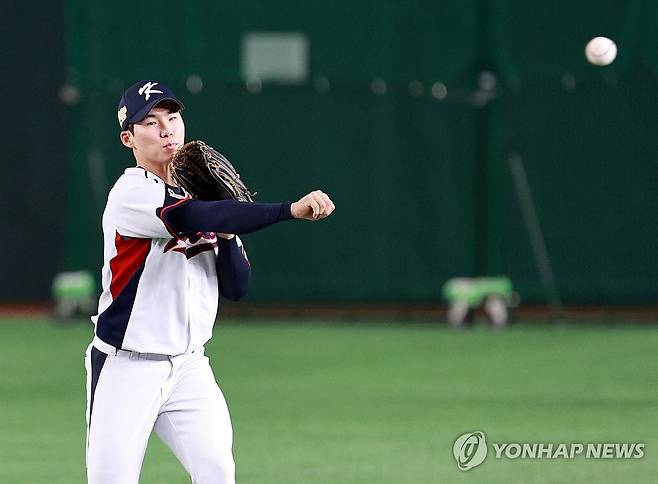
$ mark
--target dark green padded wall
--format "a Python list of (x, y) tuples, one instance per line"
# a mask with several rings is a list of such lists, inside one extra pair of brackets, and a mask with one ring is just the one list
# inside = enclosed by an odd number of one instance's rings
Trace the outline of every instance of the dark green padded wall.
[(2, 125), (2, 188), (0, 192), (0, 205), (3, 234), (0, 246), (0, 302), (39, 301), (49, 298), (52, 276), (66, 267), (63, 261), (67, 245), (66, 237), (68, 174), (66, 167), (68, 143), (68, 113), (58, 97), (58, 91), (65, 79), (65, 20), (63, 7), (56, 2), (47, 2), (37, 7), (28, 3), (13, 2), (5, 5), (0, 40), (3, 46), (2, 73), (3, 110)]
[[(294, 1), (192, 2), (173, 2), (155, 12), (148, 4), (134, 4), (129, 15), (106, 2), (74, 0), (68, 3), (68, 78), (81, 92), (81, 102), (72, 109), (73, 122), (67, 266), (100, 270), (101, 258), (100, 217), (106, 191), (123, 169), (133, 164), (132, 155), (119, 145), (115, 106), (124, 87), (141, 78), (157, 78), (172, 85), (184, 102), (188, 139), (201, 138), (221, 149), (235, 164), (264, 201), (291, 199), (313, 188), (325, 188), (339, 207), (332, 218), (319, 224), (287, 223), (245, 237), (255, 272), (250, 300), (400, 301), (421, 302), (438, 300), (441, 284), (451, 276), (508, 273), (525, 300), (544, 299), (508, 166), (512, 152), (523, 158), (559, 287), (566, 302), (656, 302), (655, 207), (658, 64), (655, 51), (658, 11), (652, 2), (555, 2), (538, 7), (536, 2), (508, 1), (425, 2), (363, 1), (340, 2)], [(258, 94), (248, 92), (240, 77), (240, 40), (249, 31), (303, 31), (310, 40), (310, 80), (301, 86), (264, 85)], [(587, 38), (605, 33), (619, 41), (619, 59), (609, 68), (588, 66), (582, 51)], [(497, 79), (495, 100), (480, 108), (471, 102), (481, 68), (491, 69)], [(191, 94), (184, 83), (191, 73), (204, 79), (204, 90)], [(440, 101), (431, 94), (433, 83), (445, 83), (448, 97)], [(325, 94), (314, 87), (317, 77), (328, 78), (331, 88)], [(377, 96), (371, 85), (376, 78), (386, 81), (386, 93)], [(410, 95), (409, 83), (420, 80), (424, 88), (421, 96)]]

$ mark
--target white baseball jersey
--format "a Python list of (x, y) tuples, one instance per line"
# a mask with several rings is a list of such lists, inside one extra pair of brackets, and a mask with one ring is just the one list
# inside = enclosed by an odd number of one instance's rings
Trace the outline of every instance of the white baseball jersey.
[(163, 222), (161, 217), (166, 211), (190, 198), (182, 189), (168, 185), (161, 179), (138, 166), (125, 170), (110, 192), (103, 216), (104, 250), (104, 265), (102, 271), (103, 290), (99, 301), (98, 314), (92, 318), (96, 328), (96, 339), (116, 348), (147, 353), (178, 355), (200, 348), (210, 339), (218, 307), (218, 285), (216, 265), (217, 238), (215, 233), (199, 233), (182, 238)]

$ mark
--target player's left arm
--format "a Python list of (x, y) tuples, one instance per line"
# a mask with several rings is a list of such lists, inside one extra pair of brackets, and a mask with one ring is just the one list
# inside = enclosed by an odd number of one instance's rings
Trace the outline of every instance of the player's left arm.
[(233, 301), (237, 301), (245, 295), (248, 289), (251, 275), (251, 267), (240, 239), (236, 236), (231, 237), (224, 234), (218, 234), (218, 252), (216, 264), (220, 296), (224, 297)]

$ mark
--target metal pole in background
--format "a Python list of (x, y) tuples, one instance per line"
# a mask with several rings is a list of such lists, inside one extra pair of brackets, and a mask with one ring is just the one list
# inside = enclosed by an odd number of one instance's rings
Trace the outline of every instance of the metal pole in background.
[(491, 42), (490, 36), (489, 1), (477, 2), (477, 27), (475, 31), (478, 49), (474, 75), (478, 77), (475, 90), (468, 96), (467, 101), (474, 110), (475, 143), (474, 147), (475, 165), (473, 202), (474, 210), (474, 236), (475, 240), (474, 267), (475, 276), (489, 275), (490, 264), (488, 258), (490, 217), (488, 200), (490, 191), (488, 154), (491, 119), (491, 110), (488, 105), (491, 98), (485, 92), (483, 97), (480, 82), (482, 72), (491, 72), (493, 68), (492, 54), (490, 50)]
[(532, 248), (537, 268), (541, 278), (549, 308), (553, 319), (559, 319), (562, 314), (563, 306), (554, 275), (550, 259), (546, 248), (545, 241), (539, 222), (522, 159), (519, 155), (514, 154), (508, 159), (520, 205)]

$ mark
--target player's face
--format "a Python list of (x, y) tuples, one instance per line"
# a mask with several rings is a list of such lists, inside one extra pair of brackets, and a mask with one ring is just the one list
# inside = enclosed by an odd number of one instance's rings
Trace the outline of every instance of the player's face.
[(185, 126), (180, 112), (173, 112), (167, 108), (155, 106), (143, 120), (138, 123), (134, 124), (134, 133), (132, 137), (134, 153), (137, 160), (160, 164), (165, 164), (169, 163), (178, 149), (184, 144)]

